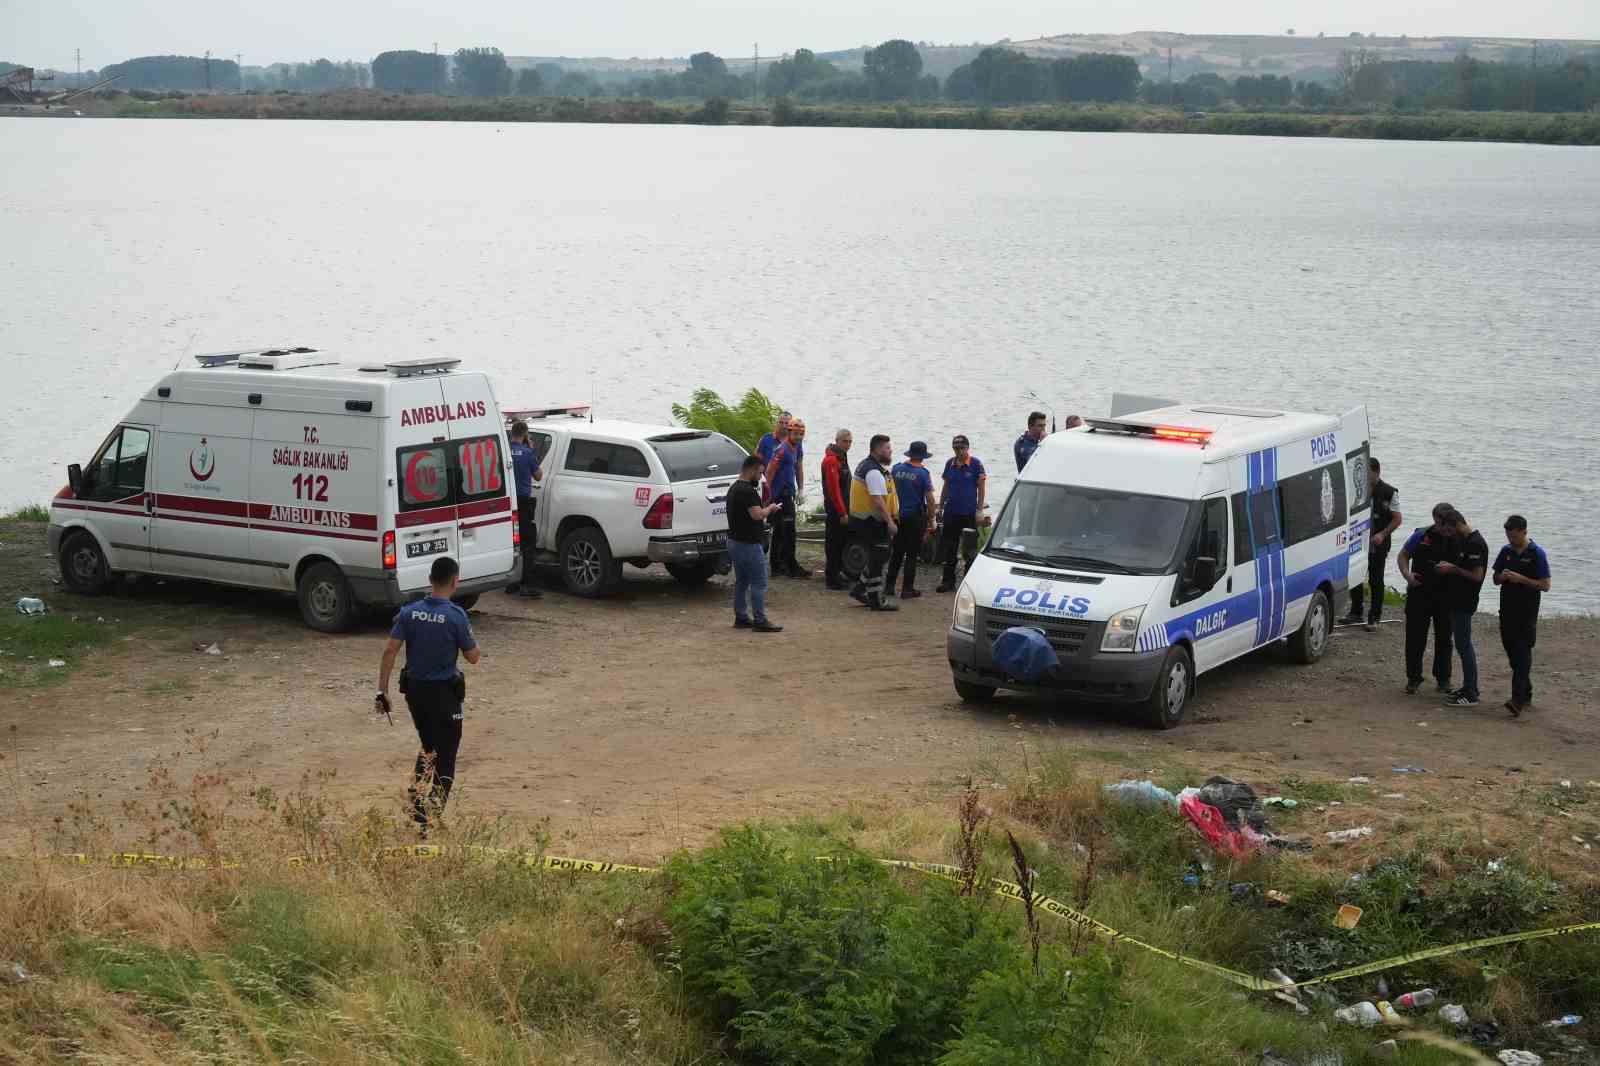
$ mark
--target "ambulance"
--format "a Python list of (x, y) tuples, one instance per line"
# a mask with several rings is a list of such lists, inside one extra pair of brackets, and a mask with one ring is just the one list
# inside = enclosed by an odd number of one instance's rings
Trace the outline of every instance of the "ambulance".
[(481, 591), (505, 587), (520, 571), (510, 460), (504, 425), (489, 378), (481, 372), (459, 370), (458, 359), (419, 358), (351, 365), (310, 347), (234, 351), (195, 357), (199, 366), (172, 371), (151, 387), (85, 464), (68, 467), (69, 483), (50, 504), (49, 542), (67, 588), (86, 595), (101, 592), (120, 574), (151, 574), (294, 593), (306, 624), (327, 632), (347, 629), (367, 605), (394, 606), (427, 594), (432, 560), (446, 554), (460, 564), (459, 602), (470, 607)]
[[(1265, 646), (1286, 642), (1293, 660), (1314, 663), (1326, 652), (1334, 620), (1346, 608), (1350, 585), (1365, 578), (1370, 506), (1368, 483), (1369, 427), (1364, 407), (1338, 416), (1117, 395), (1110, 416), (1045, 438), (1016, 480), (987, 542), (958, 589), (946, 644), (956, 692), (967, 703), (987, 702), (1000, 688), (1054, 691), (1070, 697), (1132, 705), (1153, 727), (1170, 729), (1182, 722), (1199, 675)], [(994, 644), (1008, 629), (1038, 630), (1054, 653), (1054, 664), (1030, 680), (1011, 675), (996, 663)]]

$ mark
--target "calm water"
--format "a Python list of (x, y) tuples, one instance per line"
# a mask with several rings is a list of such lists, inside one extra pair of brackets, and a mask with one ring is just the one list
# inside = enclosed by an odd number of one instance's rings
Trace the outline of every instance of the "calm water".
[(1585, 523), (1600, 492), (1600, 377), (1594, 348), (1600, 333), (1600, 151), (1590, 149), (1163, 136), (602, 126), (0, 119), (0, 362), (11, 414), (0, 421), (0, 508), (47, 498), (151, 380), (189, 353), (261, 344), (307, 344), (363, 357), (449, 353), (496, 372), (506, 400), (598, 399), (603, 413), (659, 421), (698, 384), (732, 395), (756, 384), (809, 421), (814, 465), (834, 427), (927, 439), (941, 455), (957, 430), (1003, 476), (1034, 389), (1060, 412), (1105, 412), (1113, 389), (1336, 411), (1364, 401), (1372, 411), (1376, 449), (1411, 518), (1447, 497), (1497, 540), (1504, 513), (1524, 511), (1557, 570), (1551, 608), (1600, 611), (1600, 550)]

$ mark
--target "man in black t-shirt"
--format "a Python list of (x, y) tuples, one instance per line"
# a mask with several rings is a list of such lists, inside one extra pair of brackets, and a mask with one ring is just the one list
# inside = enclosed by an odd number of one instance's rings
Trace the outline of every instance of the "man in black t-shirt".
[(1455, 559), (1455, 549), (1451, 536), (1452, 529), (1443, 522), (1456, 509), (1449, 503), (1439, 503), (1432, 509), (1433, 525), (1417, 528), (1404, 544), (1397, 558), (1398, 569), (1407, 584), (1405, 658), (1407, 676), (1406, 695), (1415, 695), (1419, 690), (1423, 680), (1421, 662), (1431, 628), (1434, 640), (1433, 674), (1440, 694), (1449, 694), (1452, 663), (1450, 617), (1444, 594), (1443, 577), (1437, 570), (1438, 563)]
[(1398, 491), (1380, 478), (1381, 463), (1374, 457), (1369, 459), (1368, 481), (1371, 500), (1369, 549), (1368, 554), (1368, 588), (1357, 585), (1351, 588), (1349, 612), (1344, 621), (1347, 625), (1363, 622), (1364, 592), (1370, 592), (1371, 601), (1365, 617), (1365, 629), (1374, 631), (1381, 618), (1384, 598), (1387, 561), (1392, 542), (1392, 535), (1402, 522)]
[(744, 459), (739, 476), (729, 488), (725, 502), (728, 525), (728, 548), (735, 575), (734, 598), (734, 627), (762, 633), (779, 633), (783, 627), (770, 623), (765, 611), (765, 596), (768, 583), (768, 574), (765, 550), (766, 522), (769, 515), (783, 507), (781, 500), (763, 506), (757, 485), (762, 473), (762, 460), (751, 454)]
[(1528, 537), (1526, 519), (1520, 515), (1510, 515), (1504, 525), (1508, 544), (1501, 549), (1493, 565), (1494, 583), (1500, 587), (1500, 624), (1502, 640), (1512, 672), (1512, 696), (1504, 706), (1515, 717), (1532, 701), (1531, 677), (1532, 653), (1536, 640), (1536, 627), (1542, 592), (1550, 590), (1551, 576), (1547, 557), (1543, 549)]
[(1472, 639), (1472, 622), (1478, 606), (1480, 591), (1488, 563), (1488, 548), (1484, 539), (1459, 511), (1453, 511), (1443, 519), (1445, 528), (1452, 530), (1457, 553), (1454, 560), (1437, 562), (1436, 571), (1442, 575), (1445, 606), (1450, 613), (1452, 638), (1462, 663), (1462, 686), (1447, 697), (1446, 704), (1461, 707), (1476, 706), (1479, 702), (1477, 659)]

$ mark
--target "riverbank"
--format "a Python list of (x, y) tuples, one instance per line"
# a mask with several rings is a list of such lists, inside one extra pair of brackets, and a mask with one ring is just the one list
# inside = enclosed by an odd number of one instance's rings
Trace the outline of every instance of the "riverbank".
[(941, 104), (802, 104), (780, 101), (773, 104), (660, 102), (650, 100), (510, 97), (493, 99), (346, 90), (320, 94), (278, 92), (263, 94), (172, 95), (163, 99), (143, 99), (127, 94), (76, 101), (73, 106), (91, 116), (359, 120), (775, 125), (780, 126), (1170, 133), (1440, 141), (1489, 141), (1567, 145), (1600, 145), (1600, 115), (1505, 112), (1345, 113), (1238, 111), (1200, 113), (1137, 105), (1055, 105), (989, 108)]

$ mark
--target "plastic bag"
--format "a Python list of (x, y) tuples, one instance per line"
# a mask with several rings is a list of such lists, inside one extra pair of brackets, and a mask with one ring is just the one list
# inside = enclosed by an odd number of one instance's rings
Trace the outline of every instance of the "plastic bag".
[(1032, 684), (1054, 672), (1059, 665), (1059, 658), (1042, 630), (1034, 627), (1011, 627), (995, 639), (992, 650), (994, 666), (1008, 676)]
[(1256, 853), (1267, 839), (1246, 825), (1236, 829), (1230, 826), (1222, 812), (1215, 807), (1202, 801), (1198, 795), (1184, 795), (1180, 801), (1180, 811), (1208, 841), (1217, 853), (1234, 858), (1246, 858)]

